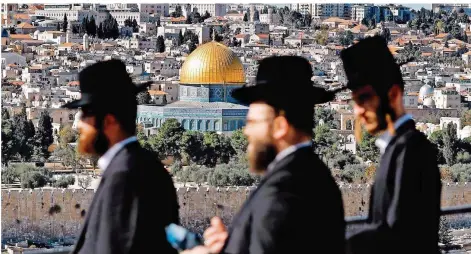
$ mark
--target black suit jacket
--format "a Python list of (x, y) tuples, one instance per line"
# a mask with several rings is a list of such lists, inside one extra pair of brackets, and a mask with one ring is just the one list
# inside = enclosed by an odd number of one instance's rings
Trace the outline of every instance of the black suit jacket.
[(140, 147), (139, 142), (133, 142), (128, 144), (116, 154), (103, 174), (102, 179), (87, 213), (85, 221), (73, 253), (93, 254), (120, 253), (148, 253), (158, 250), (158, 253), (177, 253), (166, 241), (165, 226), (171, 223), (179, 223), (177, 196), (171, 177), (154, 154)]
[(439, 169), (437, 163), (437, 152), (434, 146), (427, 140), (426, 136), (417, 130), (413, 120), (409, 120), (399, 127), (382, 156), (379, 168), (376, 173), (375, 180), (371, 193), (368, 221), (368, 225), (358, 233), (350, 237), (348, 241), (348, 248), (350, 253), (438, 253), (438, 233), (440, 212), (441, 190), (441, 183)]
[(222, 252), (231, 254), (248, 253), (256, 254), (271, 253), (344, 253), (345, 226), (343, 205), (340, 191), (329, 170), (312, 151), (312, 146), (299, 149), (278, 162), (275, 166), (261, 181), (258, 187), (250, 196), (244, 204), (239, 213), (235, 217), (229, 230), (229, 236)]

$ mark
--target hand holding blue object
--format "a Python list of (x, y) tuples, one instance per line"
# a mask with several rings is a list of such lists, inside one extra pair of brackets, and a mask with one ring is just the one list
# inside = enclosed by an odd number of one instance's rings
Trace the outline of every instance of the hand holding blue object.
[(178, 251), (182, 251), (193, 248), (200, 245), (203, 245), (203, 241), (199, 235), (190, 231), (183, 227), (172, 223), (166, 227), (167, 241), (171, 244), (173, 248), (177, 249)]

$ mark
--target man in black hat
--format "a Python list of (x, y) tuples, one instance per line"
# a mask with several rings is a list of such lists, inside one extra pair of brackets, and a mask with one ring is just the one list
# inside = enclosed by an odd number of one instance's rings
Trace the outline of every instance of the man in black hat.
[[(349, 253), (438, 253), (438, 232), (440, 211), (441, 185), (439, 170), (437, 164), (437, 154), (432, 144), (427, 140), (426, 136), (417, 130), (411, 115), (406, 114), (403, 103), (404, 84), (400, 68), (396, 63), (385, 41), (380, 37), (372, 37), (363, 40), (341, 52), (341, 57), (348, 80), (347, 86), (352, 92), (352, 98), (354, 102), (354, 112), (357, 122), (355, 129), (357, 134), (361, 133), (361, 124), (371, 134), (383, 134), (375, 141), (381, 152), (380, 165), (376, 172), (375, 181), (371, 192), (368, 224), (365, 229), (350, 237), (347, 244)], [(362, 138), (357, 135), (358, 141)]]
[[(79, 153), (101, 156), (97, 164), (104, 171), (98, 188), (87, 212), (86, 218), (73, 253), (99, 254), (110, 253), (146, 253), (158, 249), (160, 253), (176, 253), (166, 241), (165, 226), (171, 223), (178, 223), (178, 206), (175, 188), (169, 174), (155, 155), (141, 147), (137, 141), (136, 134), (136, 120), (137, 108), (136, 95), (139, 91), (147, 89), (148, 83), (139, 86), (134, 84), (126, 71), (124, 64), (118, 60), (112, 60), (97, 63), (84, 69), (79, 75), (79, 79), (82, 99), (65, 104), (63, 108), (81, 108), (82, 115), (78, 124), (78, 130), (80, 134), (78, 148)], [(158, 206), (158, 211), (152, 208)]]
[(260, 62), (255, 86), (245, 86), (233, 92), (233, 97), (242, 103), (250, 105), (244, 132), (248, 139), (249, 144), (247, 149), (250, 169), (253, 173), (264, 175), (261, 182), (246, 201), (239, 213), (235, 217), (228, 231), (219, 218), (212, 218), (211, 227), (204, 232), (205, 247), (196, 248), (188, 253), (255, 253), (344, 253), (345, 227), (343, 204), (340, 191), (329, 170), (313, 151), (312, 144), (314, 105), (332, 100), (327, 91), (321, 88), (314, 87), (311, 78), (313, 74), (310, 63), (304, 58), (293, 56), (267, 57)]

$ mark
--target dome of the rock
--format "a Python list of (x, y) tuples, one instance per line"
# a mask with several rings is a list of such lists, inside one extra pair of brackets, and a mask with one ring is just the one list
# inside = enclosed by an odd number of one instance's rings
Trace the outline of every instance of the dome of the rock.
[(240, 85), (245, 83), (245, 77), (244, 68), (240, 60), (231, 49), (224, 45), (215, 41), (211, 41), (200, 46), (193, 51), (186, 59), (181, 69), (180, 76), (180, 84), (193, 85)]

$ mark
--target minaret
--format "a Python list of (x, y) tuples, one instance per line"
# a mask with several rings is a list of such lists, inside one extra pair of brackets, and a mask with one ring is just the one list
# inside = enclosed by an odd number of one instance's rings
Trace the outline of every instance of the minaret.
[(66, 36), (66, 43), (69, 43), (73, 41), (71, 39), (72, 37), (71, 24), (70, 23), (67, 27)]
[(89, 49), (89, 38), (87, 33), (85, 33), (83, 37), (83, 49), (86, 51), (90, 50)]
[(267, 20), (268, 24), (273, 24), (273, 8), (271, 7), (269, 7), (268, 10)]

